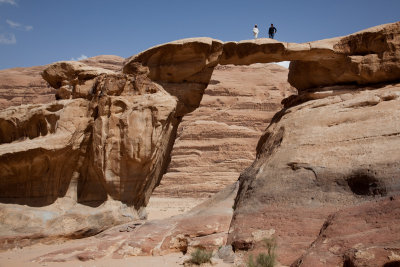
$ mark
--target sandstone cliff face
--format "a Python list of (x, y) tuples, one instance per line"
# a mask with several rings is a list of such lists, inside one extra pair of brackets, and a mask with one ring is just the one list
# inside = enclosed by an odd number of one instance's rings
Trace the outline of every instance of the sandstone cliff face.
[(100, 55), (102, 56), (97, 56), (88, 58), (80, 61), (81, 62), (87, 65), (92, 67), (96, 67), (114, 71), (118, 71), (117, 72), (121, 70), (123, 66), (123, 63), (125, 59), (119, 56), (111, 55)]
[(318, 237), (304, 255), (293, 264), (293, 266), (383, 266), (399, 266), (400, 262), (400, 256), (399, 249), (397, 245), (399, 240), (398, 234), (400, 230), (398, 222), (400, 218), (400, 206), (398, 197), (391, 197), (391, 198), (379, 201), (372, 201), (346, 209), (340, 211), (328, 217), (321, 229)]
[(22, 68), (17, 68), (4, 70), (0, 70), (0, 110), (11, 106), (15, 106), (23, 104), (29, 104), (48, 103), (55, 100), (55, 95), (54, 97), (55, 90), (46, 84), (48, 83), (40, 77), (40, 72), (44, 70), (46, 66), (36, 66), (38, 67)]
[(1, 113), (0, 121), (1, 133), (0, 159), (1, 165), (0, 169), (1, 181), (1, 202), (10, 203), (29, 204), (33, 206), (47, 205), (53, 202), (59, 197), (65, 195), (75, 168), (80, 148), (84, 141), (84, 134), (87, 129), (88, 121), (88, 103), (79, 99), (74, 101), (70, 100), (61, 101), (51, 104), (33, 106), (33, 105), (7, 109)]
[[(39, 208), (26, 208), (26, 212), (39, 221), (43, 224), (30, 234), (73, 236), (83, 232), (94, 234), (106, 226), (145, 216), (144, 209), (154, 188), (159, 182), (167, 167), (178, 124), (185, 112), (198, 106), (201, 98), (190, 95), (202, 94), (210, 76), (202, 76), (195, 85), (194, 94), (190, 93), (193, 83), (177, 78), (166, 87), (175, 89), (172, 95), (161, 86), (148, 78), (152, 73), (152, 68), (148, 68), (145, 61), (139, 56), (137, 61), (129, 62), (129, 70), (124, 73), (89, 66), (80, 62), (61, 62), (50, 65), (42, 73), (43, 78), (57, 90), (56, 95), (59, 101), (46, 105), (9, 108), (1, 112), (1, 164), (0, 198), (3, 203), (25, 204)], [(64, 233), (45, 229), (47, 219), (42, 218), (41, 211), (51, 211), (64, 202), (68, 208), (55, 214), (56, 220), (63, 221), (72, 213), (76, 214), (72, 220), (80, 223), (72, 223)], [(194, 66), (191, 75), (204, 72), (200, 64), (207, 71), (209, 65), (217, 64), (211, 55), (213, 43), (207, 39), (189, 43), (194, 50), (207, 58), (206, 62), (193, 60)], [(120, 204), (121, 213), (112, 216), (112, 220), (90, 229), (90, 222), (99, 214), (95, 213), (84, 215), (86, 210), (98, 206), (104, 211), (107, 207), (112, 208), (115, 201)], [(19, 230), (22, 223), (3, 219), (3, 235), (15, 230), (14, 223)], [(18, 208), (12, 209), (4, 206), (3, 213), (18, 214)], [(3, 238), (4, 244), (9, 244), (18, 238)], [(191, 53), (184, 59), (190, 62), (191, 56), (197, 59), (197, 53)], [(187, 90), (182, 95), (178, 90)], [(89, 230), (82, 231), (89, 226)]]
[(275, 64), (256, 64), (249, 66), (217, 66), (214, 71), (209, 85), (205, 91), (200, 107), (184, 117), (179, 127), (177, 137), (172, 152), (172, 156), (168, 171), (163, 177), (161, 183), (152, 194), (160, 196), (178, 197), (182, 196), (193, 197), (205, 197), (217, 192), (227, 185), (236, 181), (243, 170), (251, 164), (255, 157), (255, 149), (258, 140), (273, 116), (282, 106), (280, 102), (284, 98), (296, 92), (287, 82), (288, 70)]
[(198, 107), (203, 95), (204, 91), (210, 80), (214, 67), (218, 64), (222, 51), (223, 42), (209, 38), (195, 38), (191, 39), (185, 39), (154, 47), (139, 54), (127, 59), (123, 68), (124, 73), (136, 72), (137, 64), (150, 68), (148, 77), (159, 84), (168, 92), (179, 100), (177, 113), (181, 116), (194, 110)]
[[(398, 217), (398, 202), (384, 199), (390, 197), (395, 200), (400, 193), (399, 166), (400, 125), (399, 108), (400, 85), (396, 83), (379, 85), (378, 82), (392, 82), (398, 80), (398, 49), (399, 23), (370, 29), (335, 41), (335, 49), (352, 46), (352, 50), (344, 50), (345, 60), (297, 61), (291, 64), (289, 75), (291, 83), (299, 88), (299, 95), (285, 100), (286, 108), (277, 113), (258, 143), (256, 160), (240, 177), (240, 187), (228, 242), (232, 243), (236, 250), (251, 250), (255, 253), (262, 249), (255, 236), (274, 237), (278, 240), (278, 258), (283, 265), (306, 266), (379, 266), (396, 260), (399, 248), (398, 228), (391, 221)], [(373, 213), (374, 209), (380, 210), (384, 219)], [(349, 85), (322, 87), (341, 83)], [(355, 86), (365, 84), (371, 82), (371, 86)], [(383, 227), (390, 227), (385, 231), (379, 231)], [(336, 71), (343, 71), (343, 77)]]
[(328, 215), (340, 209), (366, 201), (373, 201), (382, 197), (399, 194), (399, 162), (400, 154), (397, 148), (400, 144), (399, 98), (400, 88), (397, 84), (371, 91), (367, 90), (351, 94), (345, 94), (312, 101), (284, 110), (277, 114), (259, 142), (256, 161), (240, 176), (241, 186), (237, 201), (234, 220), (231, 229), (231, 240), (238, 249), (247, 249), (252, 246), (252, 233), (258, 230), (272, 231), (278, 239), (278, 254), (282, 263), (290, 264), (314, 241)]
[(400, 22), (391, 24), (383, 25), (364, 30), (354, 34), (341, 38), (332, 44), (334, 53), (343, 57), (329, 58), (323, 58), (317, 61), (298, 61), (291, 65), (292, 75), (289, 75), (289, 82), (295, 87), (300, 90), (323, 86), (345, 84), (356, 84), (360, 85), (369, 84), (374, 84), (384, 82), (399, 82), (400, 68), (398, 63), (400, 58), (399, 52), (400, 46), (399, 36), (400, 32)]
[[(4, 154), (13, 150), (10, 146), (23, 149), (27, 143), (29, 150), (36, 144), (39, 150), (50, 150), (53, 145), (70, 152), (67, 145), (76, 149), (77, 154), (71, 154), (64, 157), (57, 153), (47, 159), (49, 167), (44, 167), (39, 160), (35, 163), (43, 168), (48, 178), (41, 172), (38, 177), (45, 180), (32, 179), (39, 185), (48, 180), (59, 185), (68, 184), (73, 178), (78, 180), (78, 202), (104, 202), (108, 195), (115, 199), (138, 208), (144, 205), (141, 195), (146, 193), (146, 188), (155, 181), (146, 177), (153, 172), (161, 172), (163, 162), (161, 150), (170, 149), (169, 136), (173, 139), (178, 120), (174, 115), (177, 101), (143, 75), (129, 75), (117, 74), (108, 70), (89, 67), (81, 63), (71, 62), (62, 62), (51, 65), (43, 72), (43, 76), (50, 84), (59, 89), (71, 90), (69, 94), (61, 95), (66, 98), (74, 98), (68, 101), (81, 103), (82, 109), (75, 111), (68, 110), (60, 104), (46, 109), (60, 111), (61, 115), (51, 114), (41, 111), (36, 114), (32, 111), (26, 112), (25, 107), (15, 108), (16, 112), (4, 110), (2, 134), (5, 143), (2, 147)], [(3, 193), (2, 197), (9, 197), (4, 194), (12, 194), (16, 200), (29, 202), (34, 196), (19, 187), (17, 195), (9, 190)], [(3, 177), (4, 183), (14, 183), (18, 178), (26, 182), (26, 176), (8, 171)], [(48, 139), (52, 140), (66, 131), (72, 137), (64, 136), (60, 137), (64, 143), (51, 143)], [(4, 159), (4, 169), (8, 169), (12, 162), (20, 164), (20, 160), (13, 159), (7, 155), (7, 163)], [(30, 158), (34, 164), (36, 160), (29, 151), (23, 151), (17, 158), (25, 157)], [(61, 160), (72, 160), (71, 165), (58, 163), (53, 159), (56, 155)], [(41, 195), (52, 194), (60, 189), (41, 192), (36, 191), (36, 199)], [(125, 176), (134, 177), (139, 182), (135, 185)], [(68, 117), (58, 122), (57, 117), (64, 115)], [(66, 167), (68, 171), (57, 170), (58, 166)], [(56, 174), (48, 170), (56, 167)], [(32, 168), (16, 168), (22, 171), (28, 170)], [(85, 118), (83, 122), (78, 121), (79, 117)], [(62, 196), (64, 189), (56, 197)], [(27, 118), (19, 116), (28, 114)], [(14, 184), (9, 186), (17, 188)], [(74, 143), (76, 138), (78, 143)]]
[[(88, 67), (81, 63), (71, 62), (61, 62), (53, 65), (46, 69), (43, 74), (49, 82), (71, 88), (70, 98), (45, 105), (13, 107), (3, 111), (1, 121), (1, 183), (0, 198), (3, 203), (25, 204), (31, 206), (24, 209), (24, 216), (33, 220), (29, 228), (22, 228), (26, 221), (15, 221), (11, 219), (17, 217), (21, 210), (14, 205), (1, 207), (2, 217), (9, 215), (10, 219), (2, 220), (2, 242), (4, 246), (19, 245), (21, 237), (36, 235), (46, 238), (61, 236), (82, 236), (94, 234), (110, 226), (144, 216), (141, 208), (145, 206), (155, 185), (165, 170), (179, 120), (175, 115), (177, 101), (160, 87), (149, 80), (144, 74), (128, 75), (114, 73), (107, 70)], [(50, 227), (59, 223), (61, 227)], [(91, 207), (100, 207), (92, 211)]]
[[(37, 67), (19, 68), (0, 70), (0, 110), (12, 106), (17, 106), (23, 104), (35, 104), (48, 103), (55, 100), (55, 89), (49, 86), (46, 81), (42, 78), (40, 74), (47, 66), (35, 66)], [(123, 58), (117, 56), (105, 55), (85, 59), (80, 62), (82, 62), (89, 66), (102, 68), (117, 71), (122, 68)]]

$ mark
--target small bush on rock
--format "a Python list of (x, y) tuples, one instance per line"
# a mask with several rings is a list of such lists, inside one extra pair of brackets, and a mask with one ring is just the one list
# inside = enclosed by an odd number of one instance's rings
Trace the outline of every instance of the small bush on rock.
[(276, 241), (273, 239), (263, 239), (264, 245), (267, 249), (267, 254), (265, 253), (259, 253), (254, 261), (253, 255), (250, 255), (247, 263), (247, 267), (275, 267), (276, 257), (275, 251), (276, 247)]
[(198, 247), (192, 254), (191, 252), (191, 257), (190, 262), (194, 264), (201, 265), (201, 264), (211, 262), (212, 252), (209, 252), (203, 249), (199, 249)]

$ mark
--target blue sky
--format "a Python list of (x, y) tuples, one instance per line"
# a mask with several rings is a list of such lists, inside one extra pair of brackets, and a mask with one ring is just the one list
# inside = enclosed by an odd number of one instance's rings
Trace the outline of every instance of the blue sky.
[(183, 38), (206, 36), (215, 38), (225, 41), (251, 39), (253, 24), (258, 24), (260, 31), (259, 37), (265, 37), (267, 33), (266, 27), (273, 22), (278, 30), (275, 39), (291, 42), (304, 42), (344, 35), (377, 25), (400, 20), (400, 0), (277, 0), (273, 1), (267, 0), (260, 1), (246, 0), (160, 0), (153, 1), (116, 0), (0, 0), (0, 69), (48, 64), (55, 61), (77, 59), (83, 55), (89, 57), (106, 54), (128, 57), (155, 45)]

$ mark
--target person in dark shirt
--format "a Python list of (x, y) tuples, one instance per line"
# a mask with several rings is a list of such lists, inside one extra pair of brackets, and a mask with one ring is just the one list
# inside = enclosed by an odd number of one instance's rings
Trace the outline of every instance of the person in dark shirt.
[(272, 23), (268, 31), (269, 33), (269, 38), (273, 39), (275, 34), (277, 31), (277, 30), (274, 26)]

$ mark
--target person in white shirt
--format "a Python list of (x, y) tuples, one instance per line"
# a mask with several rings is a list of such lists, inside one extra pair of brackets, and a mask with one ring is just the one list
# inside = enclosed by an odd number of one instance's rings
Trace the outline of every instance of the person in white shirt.
[(258, 37), (259, 30), (257, 25), (255, 25), (253, 29), (253, 34), (255, 39), (259, 38)]

